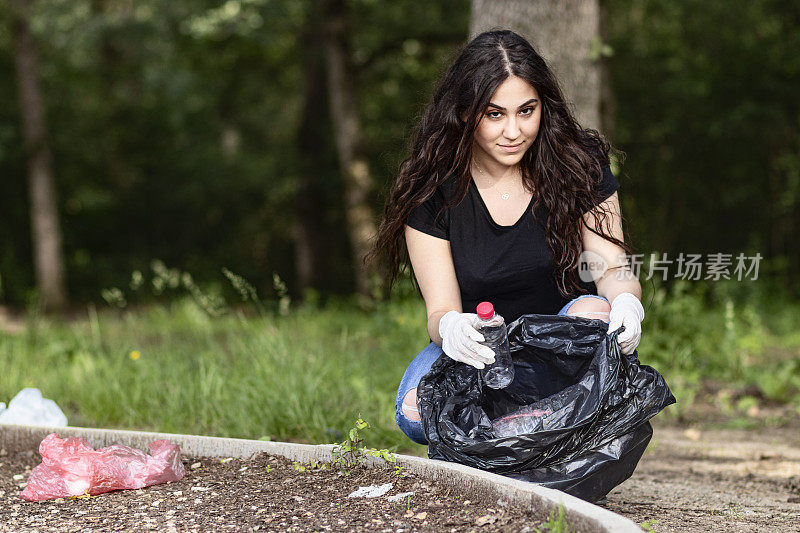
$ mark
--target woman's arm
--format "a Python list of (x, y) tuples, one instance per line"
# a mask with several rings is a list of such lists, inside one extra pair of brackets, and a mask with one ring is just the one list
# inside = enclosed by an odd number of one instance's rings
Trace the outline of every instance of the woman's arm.
[(441, 317), (449, 311), (453, 310), (461, 312), (461, 298), (451, 254), (449, 241), (429, 235), (406, 225), (405, 230), (405, 238), (412, 267), (426, 305), (427, 315), (427, 330), (432, 341), (441, 346), (442, 339), (439, 333), (439, 324)]
[[(621, 293), (631, 293), (641, 300), (641, 285), (631, 270), (629, 262), (622, 248), (587, 229), (583, 226), (582, 233), (582, 242), (584, 252), (597, 254), (603, 261), (604, 267), (590, 270), (594, 279), (598, 294), (611, 302)], [(599, 206), (608, 213), (603, 225), (603, 231), (624, 242), (620, 207), (617, 193), (615, 192)], [(584, 215), (585, 222), (591, 228), (595, 228), (595, 215), (593, 210)]]

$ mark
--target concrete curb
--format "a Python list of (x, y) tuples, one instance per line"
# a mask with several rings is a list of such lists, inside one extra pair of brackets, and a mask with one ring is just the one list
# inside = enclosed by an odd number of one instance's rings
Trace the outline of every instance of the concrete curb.
[[(551, 511), (563, 505), (566, 518), (574, 532), (586, 532), (641, 533), (642, 529), (632, 521), (617, 514), (559, 491), (494, 474), (458, 464), (405, 455), (397, 454), (397, 463), (407, 471), (465, 491), (487, 493), (512, 505), (530, 507), (542, 520), (546, 520)], [(195, 457), (231, 457), (247, 459), (261, 452), (284, 457), (299, 462), (323, 462), (332, 460), (332, 445), (314, 445), (188, 435), (72, 427), (53, 428), (37, 426), (0, 425), (0, 447), (9, 452), (36, 450), (42, 439), (53, 431), (64, 437), (83, 437), (95, 448), (118, 443), (145, 450), (153, 440), (166, 439), (179, 445), (184, 455)], [(371, 458), (365, 463), (375, 466), (382, 464), (380, 460)]]

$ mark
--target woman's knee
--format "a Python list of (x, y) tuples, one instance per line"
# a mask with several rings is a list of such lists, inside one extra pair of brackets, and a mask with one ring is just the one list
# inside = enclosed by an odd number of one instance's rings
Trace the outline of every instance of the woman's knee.
[(595, 298), (581, 298), (573, 303), (567, 310), (565, 314), (569, 316), (576, 316), (593, 319), (599, 319), (608, 322), (611, 308), (609, 303), (605, 299)]
[(417, 405), (417, 388), (413, 388), (404, 396), (401, 409), (404, 416), (411, 421), (420, 421), (420, 416)]

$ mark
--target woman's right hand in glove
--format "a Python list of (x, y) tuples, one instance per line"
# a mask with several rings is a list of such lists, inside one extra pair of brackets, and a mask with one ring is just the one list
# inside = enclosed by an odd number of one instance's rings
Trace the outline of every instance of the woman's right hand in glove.
[(441, 317), (439, 324), (439, 333), (442, 339), (442, 350), (452, 359), (472, 366), (478, 369), (483, 369), (485, 365), (493, 363), (495, 359), (495, 355), (492, 349), (478, 343), (484, 341), (484, 337), (474, 326), (478, 319), (477, 315), (473, 313), (462, 313), (452, 310)]

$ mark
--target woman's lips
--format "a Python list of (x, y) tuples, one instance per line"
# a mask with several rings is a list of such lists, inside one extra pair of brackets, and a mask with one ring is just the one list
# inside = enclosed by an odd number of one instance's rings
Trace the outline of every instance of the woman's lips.
[(521, 148), (524, 143), (525, 142), (514, 145), (499, 145), (501, 149), (508, 153), (513, 153), (517, 151)]

